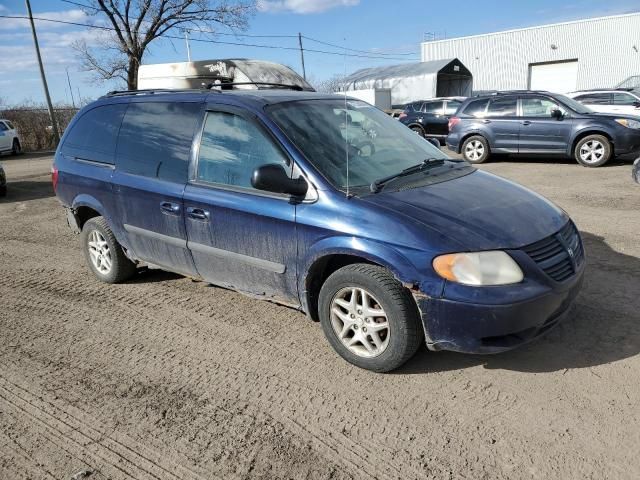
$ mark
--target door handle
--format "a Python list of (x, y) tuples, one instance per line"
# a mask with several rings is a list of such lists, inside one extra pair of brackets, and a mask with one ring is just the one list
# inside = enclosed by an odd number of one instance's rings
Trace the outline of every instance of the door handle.
[(482, 123), (487, 124), (491, 123), (491, 120), (487, 119), (483, 119), (482, 122)]
[(532, 122), (526, 120), (521, 123), (524, 125), (530, 125), (531, 123)]
[(180, 205), (175, 203), (164, 201), (160, 203), (160, 208), (162, 212), (168, 214), (175, 215), (179, 214), (180, 210)]
[(191, 207), (187, 207), (187, 215), (191, 218), (197, 220), (204, 221), (208, 221), (210, 217), (210, 215), (209, 211), (203, 209)]

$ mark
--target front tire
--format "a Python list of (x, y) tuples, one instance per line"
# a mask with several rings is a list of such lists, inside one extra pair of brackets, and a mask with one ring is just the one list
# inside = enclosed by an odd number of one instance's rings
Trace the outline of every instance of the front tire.
[(319, 315), (324, 334), (335, 351), (347, 361), (359, 367), (377, 372), (387, 372), (398, 368), (413, 356), (423, 342), (424, 336), (416, 304), (410, 293), (383, 267), (367, 264), (353, 264), (344, 267), (331, 274), (321, 288), (319, 299)]
[(424, 138), (425, 136), (425, 132), (423, 128), (421, 126), (417, 125), (413, 125), (409, 127), (413, 132)]
[(20, 143), (18, 139), (16, 138), (14, 138), (12, 146), (12, 155), (18, 155), (22, 152)]
[(132, 277), (136, 271), (136, 265), (126, 257), (124, 252), (107, 223), (104, 217), (99, 216), (90, 219), (85, 223), (82, 230), (81, 239), (82, 245), (87, 263), (90, 269), (99, 280), (108, 283), (121, 283)]
[(464, 159), (470, 163), (475, 164), (479, 164), (484, 162), (489, 158), (490, 152), (489, 144), (485, 138), (479, 135), (473, 135), (464, 141), (461, 151)]
[(593, 134), (582, 138), (576, 145), (574, 152), (574, 157), (577, 161), (577, 162), (586, 167), (599, 167), (607, 163), (611, 156), (612, 150), (610, 141), (604, 135)]

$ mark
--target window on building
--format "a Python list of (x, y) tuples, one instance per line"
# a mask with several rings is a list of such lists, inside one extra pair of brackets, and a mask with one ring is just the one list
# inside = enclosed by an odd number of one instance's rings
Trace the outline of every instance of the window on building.
[(123, 120), (118, 142), (117, 161), (117, 168), (128, 173), (186, 184), (191, 146), (201, 107), (200, 103), (145, 102), (130, 104)]
[(265, 133), (260, 127), (253, 122), (235, 114), (223, 112), (208, 112), (200, 146), (197, 173), (197, 178), (202, 181), (251, 189), (251, 177), (253, 172), (257, 167), (268, 164), (279, 164), (289, 170), (287, 157), (283, 153)]
[(118, 131), (128, 104), (111, 104), (97, 107), (86, 112), (75, 122), (67, 134), (61, 150), (63, 154), (87, 160), (113, 164), (115, 155)]
[(503, 97), (499, 96), (491, 100), (487, 112), (487, 116), (500, 117), (512, 116), (516, 116), (517, 110), (517, 97)]
[(521, 99), (522, 111), (522, 115), (525, 117), (551, 117), (551, 112), (556, 109), (560, 109), (559, 105), (547, 98), (541, 97), (529, 97)]
[(614, 93), (614, 104), (616, 105), (633, 106), (640, 101), (634, 96), (628, 93)]
[(486, 111), (488, 103), (489, 103), (489, 99), (483, 99), (479, 100), (472, 101), (464, 108), (463, 112), (464, 114), (476, 117), (481, 117), (485, 116)]
[(574, 98), (578, 101), (586, 105), (612, 105), (612, 94), (603, 92), (604, 93), (595, 93), (580, 95)]

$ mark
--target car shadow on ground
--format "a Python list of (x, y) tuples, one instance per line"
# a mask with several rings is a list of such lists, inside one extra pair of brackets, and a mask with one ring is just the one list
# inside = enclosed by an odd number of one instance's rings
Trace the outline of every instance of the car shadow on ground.
[(640, 277), (640, 258), (614, 251), (606, 243), (602, 237), (581, 231), (588, 258), (584, 286), (577, 300), (574, 311), (552, 331), (531, 343), (512, 351), (495, 355), (468, 355), (451, 352), (429, 352), (424, 348), (403, 367), (395, 372), (399, 374), (423, 373), (454, 370), (480, 365), (490, 369), (501, 369), (525, 372), (549, 372), (598, 366), (632, 357), (640, 353), (640, 291), (634, 287)]
[(7, 185), (7, 193), (6, 197), (0, 197), (0, 204), (26, 201), (46, 198), (56, 196), (50, 180), (45, 181), (23, 180), (9, 182)]

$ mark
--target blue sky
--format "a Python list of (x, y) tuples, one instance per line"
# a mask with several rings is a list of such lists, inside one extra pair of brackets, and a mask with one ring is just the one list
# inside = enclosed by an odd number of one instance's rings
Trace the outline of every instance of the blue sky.
[[(299, 32), (309, 37), (355, 49), (371, 51), (373, 56), (382, 52), (405, 58), (419, 60), (419, 45), (428, 31), (440, 37), (454, 37), (591, 17), (625, 13), (640, 10), (636, 0), (574, 0), (500, 1), (496, 0), (440, 2), (419, 0), (262, 0), (262, 6), (251, 20), (247, 33), (255, 35), (295, 35)], [(36, 22), (53, 103), (70, 102), (66, 73), (68, 68), (74, 95), (93, 98), (117, 87), (115, 83), (96, 85), (89, 74), (81, 71), (78, 59), (70, 44), (82, 38), (90, 43), (96, 39), (96, 30)], [(0, 18), (0, 97), (8, 104), (17, 104), (25, 101), (42, 102), (44, 98), (28, 24), (24, 21)], [(202, 43), (191, 40), (192, 58), (196, 60), (246, 57), (276, 61), (300, 70), (300, 60), (298, 51)], [(307, 72), (312, 79), (321, 80), (345, 71), (349, 73), (360, 68), (402, 62), (390, 59), (355, 58), (307, 52), (305, 57)], [(93, 23), (97, 20), (86, 16), (77, 7), (59, 0), (31, 0), (34, 16), (88, 23)], [(154, 44), (143, 63), (186, 61), (185, 41), (160, 41)], [(297, 47), (297, 39), (251, 38), (220, 36), (219, 40), (241, 43), (258, 43), (276, 46)], [(23, 0), (0, 0), (0, 15), (25, 15)], [(338, 51), (331, 47), (304, 40), (305, 48)], [(414, 53), (408, 56), (400, 53)]]

